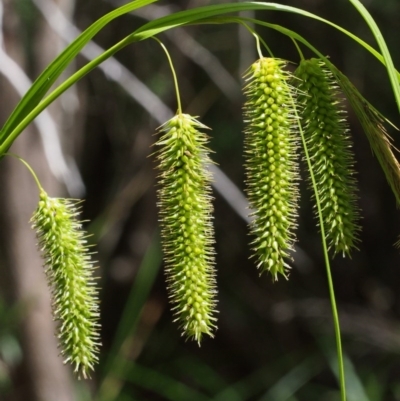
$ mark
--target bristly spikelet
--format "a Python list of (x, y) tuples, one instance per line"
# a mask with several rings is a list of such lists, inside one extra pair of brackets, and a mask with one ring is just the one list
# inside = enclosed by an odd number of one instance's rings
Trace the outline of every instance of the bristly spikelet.
[(211, 202), (211, 175), (205, 166), (212, 161), (208, 158), (207, 136), (198, 129), (207, 128), (188, 114), (178, 114), (159, 128), (163, 134), (156, 144), (161, 147), (156, 156), (159, 162), (159, 212), (169, 294), (173, 309), (184, 335), (195, 340), (200, 344), (203, 333), (213, 336), (212, 332), (215, 327), (216, 299), (214, 264), (212, 213), (213, 209)]
[(244, 117), (246, 125), (245, 134), (245, 163), (247, 179), (247, 192), (254, 219), (250, 227), (255, 239), (253, 243), (255, 255), (258, 259), (258, 267), (262, 271), (269, 271), (275, 281), (281, 273), (285, 278), (289, 267), (285, 260), (293, 249), (295, 238), (294, 230), (297, 224), (298, 174), (298, 168), (296, 159), (297, 139), (296, 121), (293, 102), (294, 92), (288, 81), (291, 75), (281, 69), (286, 65), (285, 61), (273, 58), (262, 58), (254, 63), (248, 71), (245, 77), (249, 83), (245, 88), (246, 102), (244, 106)]
[(86, 242), (86, 235), (81, 229), (81, 224), (76, 220), (79, 210), (76, 201), (59, 198), (51, 198), (42, 189), (38, 207), (32, 218), (33, 226), (36, 230), (39, 242), (45, 261), (47, 279), (52, 290), (54, 320), (59, 321), (58, 336), (62, 356), (65, 358), (64, 363), (72, 363), (79, 378), (87, 378), (98, 361), (99, 343), (99, 311), (97, 289), (94, 282), (93, 273), (94, 268)]
[(320, 201), (325, 229), (325, 233), (329, 248), (333, 248), (335, 253), (349, 254), (358, 241), (357, 235), (360, 229), (357, 223), (358, 217), (358, 210), (356, 206), (356, 183), (354, 177), (355, 173), (353, 168), (354, 162), (348, 130), (338, 91), (338, 86), (332, 74), (321, 60), (317, 59), (302, 60), (295, 73), (297, 77), (299, 91), (298, 100), (303, 106), (301, 115), (304, 133), (310, 157)]

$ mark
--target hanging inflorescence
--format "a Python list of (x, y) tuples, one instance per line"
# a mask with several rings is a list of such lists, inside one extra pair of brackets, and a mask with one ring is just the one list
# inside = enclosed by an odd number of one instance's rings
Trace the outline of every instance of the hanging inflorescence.
[(354, 167), (354, 159), (346, 119), (346, 114), (342, 106), (343, 99), (333, 75), (323, 62), (317, 58), (309, 60), (302, 60), (295, 73), (299, 90), (298, 100), (302, 116), (301, 121), (315, 178), (316, 189), (318, 193), (328, 246), (336, 253), (349, 254), (356, 246), (359, 227), (357, 223), (358, 211), (356, 204), (356, 185)]
[(208, 128), (187, 114), (178, 114), (159, 128), (163, 135), (156, 144), (160, 148), (157, 153), (159, 164), (159, 189), (158, 193), (162, 241), (165, 258), (169, 294), (174, 313), (184, 335), (189, 338), (193, 338), (200, 344), (203, 334), (213, 335), (216, 320), (215, 313), (215, 285), (212, 214), (213, 208), (211, 202), (210, 188), (211, 176), (206, 165), (210, 163), (207, 146), (208, 138), (201, 130)]
[(93, 276), (94, 267), (87, 244), (86, 235), (81, 228), (81, 223), (76, 219), (79, 212), (76, 201), (60, 198), (51, 198), (41, 189), (39, 205), (32, 218), (33, 226), (36, 231), (45, 262), (45, 270), (49, 285), (52, 290), (53, 312), (55, 319), (58, 323), (58, 337), (64, 362), (72, 364), (79, 378), (87, 378), (98, 361), (99, 343), (99, 317), (98, 292)]
[[(288, 276), (289, 262), (294, 246), (298, 215), (299, 147), (300, 137), (304, 136), (317, 184), (316, 188), (322, 210), (327, 242), (335, 253), (349, 254), (356, 244), (358, 230), (353, 161), (347, 126), (345, 122), (338, 92), (333, 76), (319, 60), (302, 61), (294, 76), (285, 70), (286, 61), (274, 58), (262, 57), (251, 65), (245, 76), (246, 84), (244, 91), (246, 101), (244, 106), (246, 189), (250, 203), (252, 247), (260, 272), (269, 272), (276, 281), (279, 275)], [(184, 335), (199, 342), (204, 334), (212, 335), (215, 325), (215, 280), (213, 250), (212, 208), (210, 193), (210, 174), (206, 167), (209, 162), (206, 135), (201, 132), (205, 127), (189, 115), (179, 113), (160, 128), (162, 136), (156, 144), (160, 149), (156, 152), (159, 165), (159, 209), (168, 288), (173, 310)]]
[(248, 83), (245, 88), (246, 102), (244, 108), (244, 117), (246, 125), (245, 136), (245, 164), (247, 176), (246, 187), (253, 219), (251, 226), (251, 232), (254, 238), (253, 247), (257, 260), (257, 265), (261, 271), (269, 271), (275, 281), (280, 273), (286, 277), (286, 273), (289, 266), (286, 261), (292, 251), (295, 238), (294, 230), (297, 224), (298, 172), (296, 149), (298, 141), (298, 133), (294, 110), (294, 102), (295, 92), (289, 84), (290, 75), (282, 69), (286, 63), (282, 60), (271, 58), (261, 58), (250, 67), (245, 77)]
[[(332, 65), (317, 59), (302, 60), (294, 74), (287, 72), (285, 60), (268, 57), (262, 57), (252, 64), (245, 75), (244, 103), (246, 191), (249, 199), (251, 223), (252, 247), (260, 272), (269, 272), (276, 281), (280, 275), (288, 277), (289, 263), (296, 239), (295, 230), (298, 224), (299, 142), (303, 142), (311, 174), (315, 200), (324, 227), (325, 239), (334, 253), (349, 254), (356, 246), (359, 232), (353, 155), (338, 84), (351, 96), (357, 110), (361, 109), (362, 99)], [(200, 343), (204, 334), (212, 337), (216, 328), (216, 289), (214, 265), (214, 234), (212, 220), (211, 174), (208, 169), (210, 162), (207, 136), (203, 131), (208, 128), (191, 116), (181, 112), (178, 94), (179, 112), (159, 128), (160, 137), (156, 144), (159, 175), (158, 204), (167, 283), (172, 309), (183, 335)], [(73, 364), (78, 375), (86, 378), (98, 361), (99, 341), (99, 316), (97, 291), (93, 278), (93, 264), (80, 223), (76, 220), (78, 209), (74, 201), (49, 197), (41, 188), (39, 205), (32, 218), (44, 256), (47, 276), (53, 295), (53, 313), (59, 323), (58, 336), (65, 361)], [(362, 114), (365, 127), (376, 127), (370, 120)], [(384, 148), (386, 136), (373, 149)], [(387, 168), (393, 174), (397, 167), (393, 163)]]

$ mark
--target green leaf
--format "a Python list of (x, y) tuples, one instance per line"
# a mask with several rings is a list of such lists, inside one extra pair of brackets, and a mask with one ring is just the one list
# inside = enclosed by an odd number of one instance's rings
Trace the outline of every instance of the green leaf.
[[(194, 9), (178, 12), (149, 22), (135, 31), (135, 36), (138, 36), (138, 40), (142, 40), (167, 30), (184, 25), (200, 22), (222, 23), (229, 22), (238, 22), (241, 20), (236, 16), (235, 21), (231, 20), (218, 20), (212, 18), (222, 15), (243, 11), (254, 10), (277, 11), (288, 12), (300, 15), (320, 21), (329, 25), (345, 34), (362, 46), (378, 59), (382, 63), (386, 65), (387, 61), (387, 57), (382, 55), (371, 46), (360, 38), (342, 27), (332, 22), (307, 11), (298, 8), (275, 3), (259, 2), (244, 2), (242, 3), (228, 3), (202, 7)], [(400, 81), (400, 73), (393, 68), (392, 72)], [(264, 22), (252, 19), (252, 21), (259, 24)], [(214, 19), (209, 21), (204, 21), (207, 19)], [(349, 0), (353, 2), (359, 0)]]
[[(345, 29), (329, 21), (309, 12), (294, 7), (273, 3), (257, 2), (228, 3), (196, 8), (175, 13), (147, 23), (80, 69), (58, 87), (44, 99), (43, 98), (46, 93), (71, 60), (77, 55), (82, 47), (101, 29), (114, 18), (133, 10), (154, 2), (158, 0), (138, 0), (121, 7), (106, 15), (91, 26), (60, 54), (39, 77), (18, 105), (8, 120), (0, 133), (0, 154), (4, 153), (15, 139), (30, 123), (33, 119), (67, 89), (108, 58), (130, 43), (146, 39), (164, 31), (177, 27), (197, 23), (240, 23), (249, 19), (227, 16), (223, 18), (220, 16), (247, 10), (257, 10), (289, 12), (318, 20), (339, 30), (361, 45), (385, 65), (385, 58), (377, 51), (364, 41)], [(291, 32), (290, 36), (294, 38), (298, 35), (280, 26), (280, 32)], [(392, 69), (392, 72), (400, 82), (400, 73)], [(253, 20), (256, 24), (268, 25), (265, 21)], [(317, 50), (313, 49), (318, 56), (325, 59)]]
[(9, 134), (20, 122), (24, 118), (35, 108), (56, 80), (80, 51), (101, 29), (114, 19), (122, 15), (152, 3), (158, 0), (137, 0), (120, 7), (107, 14), (95, 22), (73, 41), (41, 74), (36, 80), (17, 106), (5, 124), (0, 134), (0, 144)]
[(122, 383), (114, 381), (116, 372), (126, 372), (129, 361), (124, 353), (128, 344), (130, 339), (134, 337), (145, 304), (161, 266), (162, 256), (159, 235), (155, 233), (143, 258), (120, 320), (116, 332), (111, 348), (103, 367), (104, 376), (95, 399), (99, 401), (114, 400), (119, 400), (120, 393), (122, 389)]
[(145, 39), (167, 30), (187, 24), (192, 24), (201, 20), (231, 13), (236, 13), (241, 11), (260, 10), (281, 11), (301, 14), (318, 19), (321, 19), (313, 14), (297, 8), (274, 3), (254, 2), (244, 2), (242, 3), (228, 3), (201, 7), (194, 9), (186, 10), (151, 21), (135, 31), (135, 35), (139, 36), (139, 40)]
[(115, 374), (126, 381), (160, 396), (163, 400), (178, 401), (185, 401), (189, 400), (196, 401), (210, 401), (209, 397), (168, 375), (161, 373), (156, 370), (139, 365), (140, 364), (129, 363), (123, 372), (115, 372)]
[(400, 78), (398, 73), (395, 68), (390, 52), (382, 35), (375, 21), (365, 7), (361, 4), (359, 0), (349, 0), (359, 12), (365, 20), (369, 26), (379, 46), (383, 56), (384, 60), (384, 64), (386, 65), (389, 77), (393, 90), (394, 95), (400, 112)]

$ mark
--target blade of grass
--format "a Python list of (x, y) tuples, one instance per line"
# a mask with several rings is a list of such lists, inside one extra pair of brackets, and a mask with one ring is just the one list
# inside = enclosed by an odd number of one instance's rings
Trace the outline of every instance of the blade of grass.
[(385, 62), (391, 84), (398, 108), (400, 113), (400, 80), (398, 74), (396, 70), (389, 50), (381, 32), (375, 21), (371, 15), (362, 3), (358, 0), (349, 0), (358, 11), (365, 20), (370, 28), (378, 44)]
[(65, 91), (100, 64), (107, 59), (126, 46), (132, 43), (135, 39), (131, 34), (93, 60), (88, 63), (78, 71), (75, 73), (60, 85), (27, 114), (23, 119), (21, 114), (20, 116), (23, 120), (15, 120), (16, 124), (15, 128), (7, 135), (0, 137), (0, 156), (3, 155), (23, 130), (46, 108)]
[(227, 387), (227, 382), (215, 369), (196, 356), (188, 354), (184, 354), (176, 360), (171, 362), (171, 364), (176, 370), (179, 373), (190, 375), (190, 379), (200, 389), (202, 389), (209, 394), (215, 394)]
[(18, 124), (41, 100), (60, 75), (85, 45), (103, 28), (114, 19), (120, 16), (157, 1), (158, 0), (137, 0), (118, 8), (105, 15), (95, 22), (73, 41), (39, 76), (25, 95), (18, 104), (4, 125), (0, 133), (0, 143)]
[(142, 309), (147, 299), (160, 267), (162, 258), (159, 234), (153, 236), (152, 241), (144, 257), (136, 277), (129, 296), (116, 332), (114, 340), (108, 357), (103, 369), (104, 373), (104, 378), (100, 385), (97, 399), (101, 400), (106, 399), (115, 399), (109, 395), (117, 395), (120, 390), (120, 385), (115, 383), (113, 379), (115, 371), (123, 369), (127, 361), (121, 358), (120, 355), (123, 346), (127, 339), (132, 338), (136, 330), (140, 317)]
[[(293, 361), (299, 360), (303, 355), (291, 354), (290, 357), (285, 357), (273, 362), (258, 369), (242, 379), (230, 385), (215, 395), (212, 401), (230, 401), (232, 400), (230, 396), (233, 389), (235, 394), (240, 395), (241, 399), (247, 400), (252, 399), (258, 394), (268, 388), (272, 388), (280, 382), (280, 378), (286, 377), (284, 373), (293, 365)], [(299, 364), (301, 365), (313, 361), (316, 370), (314, 375), (320, 372), (324, 366), (324, 362), (319, 355), (312, 355)]]
[[(379, 61), (385, 65), (385, 58), (371, 46), (360, 38), (344, 28), (330, 21), (312, 13), (298, 8), (275, 3), (259, 2), (245, 2), (241, 3), (228, 3), (216, 5), (200, 7), (195, 9), (182, 11), (163, 17), (157, 19), (147, 23), (134, 32), (144, 39), (169, 29), (188, 24), (207, 22), (206, 20), (220, 15), (244, 11), (250, 11), (259, 10), (288, 12), (311, 18), (329, 25), (348, 36), (362, 46), (378, 59)], [(250, 18), (236, 17), (238, 20), (251, 21), (258, 23), (263, 22)], [(398, 79), (400, 80), (400, 73), (395, 70)], [(216, 18), (213, 23), (217, 23)]]
[[(162, 255), (159, 236), (155, 234), (145, 254), (134, 282), (127, 301), (115, 335), (112, 347), (110, 351), (110, 360), (116, 356), (124, 341), (127, 337), (132, 335), (135, 331), (140, 317), (140, 313), (146, 300), (160, 268), (162, 260)], [(105, 370), (109, 369), (110, 365), (106, 363)]]
[(127, 381), (128, 382), (157, 394), (164, 399), (172, 401), (211, 401), (211, 398), (208, 397), (183, 383), (176, 380), (166, 375), (161, 374), (155, 370), (129, 362), (126, 366), (125, 372), (118, 372), (119, 378)]
[[(0, 155), (7, 150), (13, 141), (32, 120), (46, 107), (67, 89), (99, 64), (127, 45), (136, 41), (140, 41), (172, 28), (193, 23), (206, 23), (206, 19), (229, 13), (250, 10), (265, 10), (291, 12), (315, 19), (328, 24), (344, 33), (362, 45), (383, 63), (385, 63), (384, 58), (374, 49), (355, 35), (341, 27), (312, 13), (293, 7), (273, 3), (251, 2), (229, 4), (229, 3), (196, 8), (175, 13), (152, 21), (144, 25), (77, 72), (61, 85), (42, 102), (32, 110), (32, 106), (38, 103), (55, 79), (52, 74), (59, 75), (66, 66), (61, 60), (56, 59), (46, 71), (52, 75), (44, 73), (39, 77), (43, 82), (38, 82), (33, 85), (30, 102), (28, 96), (22, 100), (21, 104), (17, 106), (18, 111), (14, 112), (10, 120), (15, 128), (11, 133), (9, 122), (0, 135)], [(157, 0), (136, 0), (135, 7), (146, 5)], [(73, 59), (68, 55), (67, 60)], [(25, 116), (22, 122), (19, 121)], [(10, 138), (5, 139), (9, 134)]]
[[(343, 356), (347, 379), (346, 384), (348, 401), (371, 401), (366, 392), (361, 380), (356, 371), (354, 366), (351, 361), (345, 353), (344, 358)], [(320, 334), (316, 333), (315, 332), (315, 336), (320, 347), (324, 354), (325, 354), (332, 372), (339, 380), (339, 375), (336, 362), (336, 358), (335, 353), (333, 350), (333, 344), (326, 338), (321, 338)]]
[(305, 360), (287, 373), (258, 400), (261, 401), (286, 401), (290, 400), (292, 396), (312, 378), (320, 372), (323, 366), (321, 359), (316, 357), (310, 357)]
[(118, 401), (134, 401), (136, 399), (133, 394), (128, 393), (130, 394), (121, 394), (121, 395)]
[(347, 379), (347, 387), (348, 401), (371, 401), (367, 394), (362, 382), (353, 364), (346, 354), (344, 356), (344, 362), (346, 371)]

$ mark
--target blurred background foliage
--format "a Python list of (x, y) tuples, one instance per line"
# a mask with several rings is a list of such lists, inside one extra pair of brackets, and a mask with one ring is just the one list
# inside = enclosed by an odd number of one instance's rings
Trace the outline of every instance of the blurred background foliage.
[[(178, 75), (184, 111), (197, 116), (209, 127), (214, 160), (233, 183), (220, 185), (228, 200), (215, 191), (216, 268), (218, 273), (218, 330), (214, 339), (206, 339), (201, 347), (181, 337), (169, 309), (163, 274), (158, 233), (155, 188), (155, 161), (151, 155), (155, 129), (177, 109), (169, 65), (159, 45), (150, 40), (132, 45), (120, 52), (106, 74), (98, 68), (61, 98), (52, 111), (67, 158), (75, 162), (84, 184), (69, 195), (62, 184), (53, 195), (84, 197), (83, 216), (97, 246), (101, 293), (102, 355), (92, 381), (77, 382), (68, 369), (63, 374), (71, 384), (46, 393), (43, 389), (52, 379), (53, 370), (47, 368), (40, 389), (29, 383), (36, 380), (25, 366), (31, 363), (29, 343), (35, 346), (35, 338), (20, 334), (18, 327), (30, 310), (24, 303), (24, 293), (13, 291), (13, 266), (7, 263), (7, 238), (14, 225), (0, 225), (2, 244), (0, 318), (0, 400), (64, 400), (128, 401), (132, 400), (305, 401), (333, 401), (339, 399), (336, 375), (335, 347), (322, 250), (306, 180), (301, 183), (301, 214), (298, 232), (298, 246), (289, 280), (272, 283), (268, 275), (259, 276), (253, 261), (249, 259), (249, 238), (246, 222), (232, 206), (243, 209), (240, 196), (231, 195), (232, 185), (243, 191), (242, 132), (243, 73), (256, 58), (254, 38), (236, 25), (199, 25), (175, 30), (159, 36), (170, 51)], [(354, 115), (349, 111), (349, 117), (357, 164), (363, 232), (359, 251), (350, 259), (337, 256), (332, 263), (344, 344), (349, 401), (400, 401), (400, 297), (399, 250), (393, 246), (400, 234), (399, 215), (393, 196)], [(286, 13), (257, 13), (245, 15), (285, 26), (303, 35), (349, 77), (367, 99), (395, 124), (399, 125), (399, 117), (385, 70), (374, 58), (346, 37), (321, 23)], [(32, 80), (65, 45), (64, 38), (49, 53), (46, 40), (65, 34), (74, 36), (74, 31), (59, 20), (50, 0), (17, 0), (1, 2), (4, 7), (3, 25), (11, 54), (18, 45), (21, 66)], [(97, 45), (107, 48), (148, 20), (170, 12), (225, 1), (182, 0), (160, 2), (114, 21), (94, 38)], [(284, 4), (306, 9), (345, 27), (374, 45), (367, 26), (347, 0), (285, 0)], [(400, 67), (400, 53), (398, 44), (400, 5), (399, 0), (369, 0), (364, 2), (378, 23), (391, 51), (396, 66)], [(82, 30), (105, 13), (125, 2), (118, 0), (59, 0), (57, 4), (76, 27)], [(298, 55), (291, 41), (278, 33), (262, 28), (257, 28), (276, 56), (297, 63)], [(37, 359), (42, 362), (58, 351), (50, 344)], [(13, 107), (10, 103), (9, 91), (1, 91), (2, 108)], [(81, 55), (70, 71), (84, 65), (86, 58)], [(31, 148), (18, 153), (31, 163)], [(397, 131), (389, 129), (395, 143), (399, 144)], [(44, 156), (37, 162), (44, 163), (43, 174), (49, 174)], [(149, 98), (149, 89), (160, 99)], [(2, 189), (1, 197), (7, 198), (9, 193)], [(1, 213), (7, 216), (10, 210), (1, 208)], [(133, 84), (136, 100), (130, 96)], [(49, 27), (49, 18), (58, 25)], [(1, 112), (2, 125), (7, 116)]]

